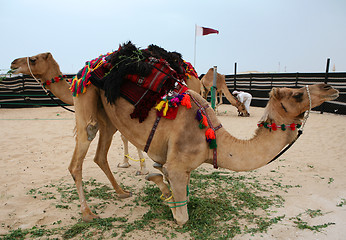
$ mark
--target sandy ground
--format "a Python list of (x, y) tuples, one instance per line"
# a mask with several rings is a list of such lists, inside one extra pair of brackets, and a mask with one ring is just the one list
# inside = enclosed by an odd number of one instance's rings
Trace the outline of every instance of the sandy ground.
[[(24, 228), (30, 228), (36, 225), (50, 225), (59, 220), (66, 224), (72, 224), (77, 220), (70, 217), (79, 218), (79, 209), (62, 210), (51, 205), (49, 201), (40, 201), (27, 194), (30, 189), (39, 188), (47, 184), (52, 184), (63, 181), (73, 184), (73, 181), (67, 169), (71, 158), (74, 146), (74, 114), (57, 107), (49, 108), (17, 109), (0, 109), (0, 235), (8, 233), (10, 229)], [(287, 215), (283, 221), (274, 225), (266, 234), (246, 235), (238, 235), (235, 239), (345, 239), (346, 233), (346, 204), (340, 207), (336, 206), (346, 199), (346, 116), (342, 116), (330, 114), (321, 114), (313, 112), (307, 122), (304, 133), (294, 146), (281, 157), (286, 161), (278, 161), (257, 170), (258, 174), (263, 175), (269, 174), (273, 169), (280, 170), (284, 183), (292, 185), (301, 185), (301, 187), (289, 189), (282, 195), (285, 200), (284, 207), (278, 209), (278, 215)], [(228, 105), (222, 105), (219, 111), (221, 120), (225, 128), (233, 135), (239, 138), (250, 138), (256, 128), (256, 124), (263, 112), (263, 108), (251, 108), (251, 118), (240, 118), (236, 116), (235, 109)], [(122, 179), (116, 178), (128, 185), (142, 187), (144, 182), (144, 176), (134, 176), (139, 164), (134, 162), (129, 169), (118, 169), (117, 164), (122, 161), (123, 153), (120, 134), (116, 133), (109, 154), (109, 161), (112, 170), (122, 174)], [(331, 222), (336, 223), (327, 227), (321, 232), (316, 232), (298, 229), (289, 219), (306, 211), (308, 209), (320, 209), (324, 215), (309, 220), (309, 224), (316, 225)], [(108, 180), (92, 160), (96, 147), (96, 140), (91, 145), (84, 164), (84, 179), (94, 178), (98, 181), (109, 185)], [(145, 234), (131, 235), (135, 239), (146, 239)], [(146, 156), (148, 168), (153, 172), (152, 161)], [(106, 217), (112, 216), (113, 211), (108, 211), (100, 215)], [(142, 212), (133, 212), (131, 218), (136, 219)], [(132, 145), (130, 151), (132, 156), (137, 156), (135, 149)], [(121, 215), (123, 210), (118, 210), (114, 207), (117, 216)]]

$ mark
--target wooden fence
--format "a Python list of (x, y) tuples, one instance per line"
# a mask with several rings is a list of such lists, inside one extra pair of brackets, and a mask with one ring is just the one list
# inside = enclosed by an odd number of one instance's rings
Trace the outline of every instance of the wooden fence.
[[(323, 83), (326, 81), (335, 88), (339, 90), (340, 94), (339, 98), (333, 101), (329, 101), (314, 110), (339, 114), (346, 114), (346, 72), (333, 73), (333, 72), (328, 74), (324, 73), (255, 73), (231, 75), (226, 75), (226, 84), (231, 92), (235, 89), (248, 92), (252, 94), (253, 98), (251, 105), (253, 106), (264, 107), (268, 100), (268, 94), (272, 87), (291, 87), (295, 88), (317, 83)], [(58, 106), (49, 96), (47, 96), (41, 87), (32, 77), (24, 75), (7, 78), (0, 80), (0, 108), (7, 108), (32, 107), (39, 106)], [(54, 99), (63, 105), (66, 105), (56, 98), (55, 98)], [(72, 78), (73, 74), (66, 77)], [(223, 100), (227, 103), (227, 99)]]
[(250, 93), (253, 97), (251, 104), (253, 106), (264, 107), (268, 100), (269, 93), (272, 87), (286, 87), (299, 88), (308, 85), (319, 83), (327, 83), (339, 90), (340, 94), (339, 98), (333, 101), (329, 101), (314, 109), (317, 111), (334, 113), (339, 114), (346, 114), (346, 72), (334, 72), (330, 73), (255, 73), (232, 75), (226, 75), (226, 83), (228, 88), (231, 92), (236, 89)]
[[(25, 75), (23, 76), (18, 76), (0, 79), (0, 108), (19, 108), (41, 106), (58, 106), (57, 102), (62, 105), (66, 105), (52, 94), (54, 101), (50, 97), (46, 95), (41, 86), (30, 76)], [(75, 75), (67, 75), (68, 78), (71, 78)]]

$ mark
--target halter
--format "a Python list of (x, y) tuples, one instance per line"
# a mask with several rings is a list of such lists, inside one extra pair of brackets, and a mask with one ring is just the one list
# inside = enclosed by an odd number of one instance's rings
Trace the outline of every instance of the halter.
[(306, 88), (309, 100), (309, 109), (306, 115), (304, 116), (303, 121), (303, 122), (300, 129), (298, 130), (298, 134), (296, 138), (289, 144), (276, 155), (272, 160), (267, 163), (268, 164), (276, 160), (277, 159), (291, 147), (301, 135), (302, 135), (305, 124), (310, 114), (312, 106), (310, 93), (308, 85), (305, 86)]
[(32, 72), (29, 62), (29, 57), (27, 57), (27, 65), (31, 75), (36, 81), (40, 85), (47, 95), (49, 95), (49, 93), (47, 89), (43, 87), (42, 83), (36, 78)]
[(41, 87), (45, 92), (47, 96), (48, 96), (57, 104), (61, 107), (64, 108), (64, 109), (74, 113), (75, 111), (68, 108), (62, 105), (57, 101), (53, 98), (49, 91), (42, 85), (41, 81), (38, 80), (34, 75), (31, 69), (29, 61), (29, 57), (27, 57), (27, 65), (31, 75)]

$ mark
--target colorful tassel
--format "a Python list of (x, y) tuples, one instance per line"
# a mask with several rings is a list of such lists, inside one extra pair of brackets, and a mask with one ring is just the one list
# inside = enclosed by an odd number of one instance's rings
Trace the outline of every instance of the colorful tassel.
[(213, 130), (210, 128), (209, 127), (206, 131), (205, 135), (207, 139), (216, 139), (215, 133), (214, 130)]
[(214, 149), (218, 147), (217, 146), (216, 139), (211, 139), (209, 143), (209, 147), (210, 149)]
[(159, 103), (158, 103), (156, 107), (155, 108), (156, 110), (161, 111), (163, 107), (166, 102), (163, 100)]
[(189, 110), (192, 106), (191, 105), (191, 100), (189, 95), (188, 94), (184, 94), (184, 96), (182, 100), (181, 101), (181, 105), (186, 106)]
[(163, 111), (163, 116), (166, 116), (169, 109), (169, 105), (167, 101), (166, 103)]
[(277, 125), (274, 123), (271, 124), (271, 129), (274, 131), (278, 130), (277, 129)]
[(196, 117), (195, 117), (197, 121), (201, 122), (199, 121), (201, 121), (203, 117), (202, 118), (202, 114), (200, 110), (197, 110), (196, 115)]

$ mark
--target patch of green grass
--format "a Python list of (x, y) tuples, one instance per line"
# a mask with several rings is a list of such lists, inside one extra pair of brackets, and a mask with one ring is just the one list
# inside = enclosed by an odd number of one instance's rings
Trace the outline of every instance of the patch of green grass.
[(340, 207), (344, 207), (342, 206), (346, 205), (346, 199), (342, 198), (340, 203), (339, 203), (335, 206)]
[(330, 222), (322, 224), (316, 225), (310, 225), (307, 221), (309, 220), (303, 220), (304, 216), (309, 216), (307, 217), (314, 218), (319, 216), (323, 216), (325, 213), (318, 209), (319, 210), (313, 210), (309, 209), (305, 211), (305, 212), (298, 215), (295, 217), (289, 219), (294, 221), (292, 222), (297, 225), (295, 226), (300, 229), (304, 229), (309, 230), (316, 232), (320, 232), (325, 228), (326, 228), (331, 225), (334, 225), (335, 223)]
[[(45, 227), (37, 227), (36, 229), (24, 230), (19, 229), (11, 231), (4, 239), (47, 238), (53, 234), (59, 238), (96, 239), (115, 237), (120, 238), (129, 238), (137, 231), (145, 231), (151, 234), (158, 234), (167, 239), (175, 239), (180, 233), (193, 239), (230, 239), (240, 234), (247, 234), (264, 233), (272, 226), (280, 222), (285, 216), (273, 216), (275, 209), (282, 206), (285, 200), (279, 194), (297, 186), (286, 185), (280, 180), (279, 171), (270, 172), (270, 176), (258, 179), (255, 173), (240, 173), (217, 171), (210, 173), (203, 168), (192, 172), (190, 182), (190, 191), (188, 207), (189, 215), (189, 220), (184, 226), (180, 227), (175, 224), (170, 208), (160, 199), (161, 192), (156, 185), (146, 182), (143, 189), (137, 190), (138, 194), (133, 198), (131, 203), (124, 202), (116, 197), (114, 190), (108, 186), (98, 182), (92, 178), (83, 183), (86, 198), (93, 212), (97, 210), (106, 211), (108, 205), (117, 205), (129, 213), (123, 217), (113, 217), (98, 219), (86, 224), (79, 219), (76, 224), (65, 226), (60, 220), (49, 225), (49, 230)], [(32, 189), (27, 193), (38, 200), (50, 201), (63, 211), (74, 211), (79, 204), (78, 196), (75, 185), (62, 182)], [(312, 229), (318, 231), (334, 223), (329, 223), (310, 227), (299, 214), (297, 217), (290, 219), (301, 229)], [(129, 221), (128, 215), (140, 208), (144, 214), (135, 220)], [(304, 214), (309, 217), (317, 217), (322, 215), (321, 211), (308, 209)], [(136, 189), (135, 185), (124, 189)], [(344, 198), (341, 204), (345, 204)]]

